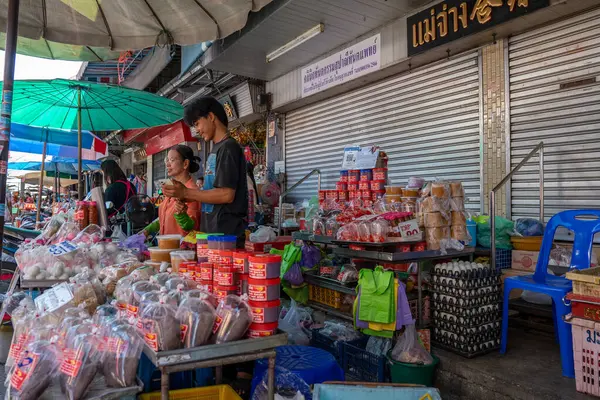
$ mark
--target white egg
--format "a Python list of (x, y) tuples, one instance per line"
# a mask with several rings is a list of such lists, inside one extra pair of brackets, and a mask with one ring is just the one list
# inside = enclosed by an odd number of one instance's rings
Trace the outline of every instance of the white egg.
[(34, 275), (32, 275), (25, 273), (23, 277), (24, 280), (30, 280), (34, 279)]
[(34, 277), (36, 278), (34, 279), (39, 280), (43, 280), (47, 278), (47, 274), (43, 271), (42, 271)]
[(31, 265), (28, 270), (27, 273), (28, 275), (35, 276), (39, 274), (43, 267), (41, 264), (37, 263), (38, 264)]

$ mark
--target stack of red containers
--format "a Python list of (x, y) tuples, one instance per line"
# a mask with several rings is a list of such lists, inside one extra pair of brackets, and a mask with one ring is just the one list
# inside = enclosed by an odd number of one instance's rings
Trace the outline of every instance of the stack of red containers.
[(230, 250), (220, 250), (218, 253), (218, 260), (215, 264), (216, 268), (214, 268), (213, 279), (214, 293), (217, 299), (222, 299), (231, 294), (238, 294), (238, 279), (237, 275), (234, 271), (233, 264), (233, 252)]
[(280, 301), (280, 282), (281, 256), (265, 254), (248, 256), (248, 291), (249, 303), (252, 309), (253, 315), (253, 322), (249, 329), (249, 337), (261, 337), (274, 335), (277, 332)]

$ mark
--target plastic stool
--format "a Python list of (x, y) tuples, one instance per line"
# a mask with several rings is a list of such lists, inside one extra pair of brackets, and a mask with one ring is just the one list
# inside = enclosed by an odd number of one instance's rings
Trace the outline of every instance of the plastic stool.
[[(291, 345), (276, 347), (276, 367), (288, 370), (304, 380), (309, 385), (331, 381), (344, 381), (344, 373), (333, 355), (326, 351), (315, 347)], [(268, 368), (268, 359), (256, 360), (251, 391), (251, 396)]]

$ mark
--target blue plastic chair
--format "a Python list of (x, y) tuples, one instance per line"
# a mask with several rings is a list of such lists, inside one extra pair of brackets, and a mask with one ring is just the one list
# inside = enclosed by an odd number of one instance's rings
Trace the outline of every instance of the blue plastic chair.
[[(600, 231), (600, 210), (571, 210), (558, 213), (551, 218), (546, 227), (540, 252), (535, 271), (533, 275), (509, 277), (504, 280), (504, 291), (501, 348), (500, 352), (505, 355), (507, 346), (509, 293), (515, 289), (520, 289), (545, 294), (551, 297), (553, 302), (553, 313), (555, 332), (560, 348), (562, 371), (564, 377), (574, 378), (574, 367), (571, 326), (563, 321), (563, 317), (571, 312), (571, 307), (564, 304), (563, 298), (567, 293), (572, 291), (572, 283), (565, 278), (551, 275), (547, 273), (547, 269), (552, 245), (557, 228), (561, 226), (571, 230), (575, 234), (570, 269), (585, 269), (590, 267), (593, 241), (594, 235)], [(577, 217), (596, 217), (584, 220)]]

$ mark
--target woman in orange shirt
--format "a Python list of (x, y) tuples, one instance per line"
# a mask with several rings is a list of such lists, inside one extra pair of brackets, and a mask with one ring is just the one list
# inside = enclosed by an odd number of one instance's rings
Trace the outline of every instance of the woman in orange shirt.
[[(200, 205), (198, 202), (190, 202), (186, 203), (174, 198), (166, 197), (159, 207), (159, 218), (143, 230), (146, 235), (158, 232), (162, 235), (169, 234), (180, 234), (184, 236), (190, 231), (199, 229)], [(191, 174), (198, 172), (200, 159), (194, 155), (193, 151), (190, 147), (183, 145), (178, 145), (169, 150), (165, 162), (168, 176), (173, 180), (181, 182), (188, 188), (198, 190), (198, 189)]]

